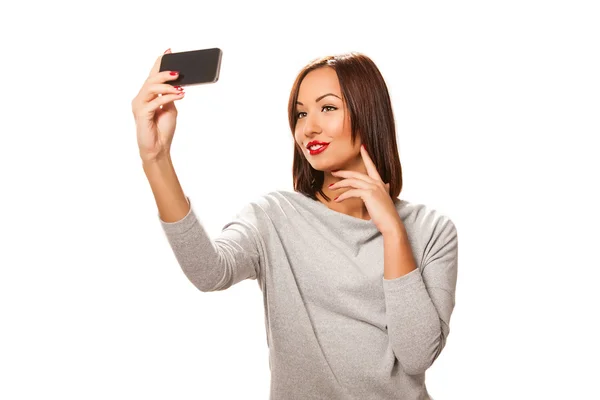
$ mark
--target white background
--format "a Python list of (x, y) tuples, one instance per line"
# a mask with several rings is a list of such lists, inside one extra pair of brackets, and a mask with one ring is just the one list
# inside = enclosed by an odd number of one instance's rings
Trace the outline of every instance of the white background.
[(598, 152), (600, 91), (600, 15), (594, 1), (470, 1), (390, 3), (372, 0), (367, 2), (305, 1), (293, 2), (161, 1), (97, 3), (35, 2), (6, 4), (1, 11), (1, 124), (0, 399), (268, 399), (269, 371), (261, 293), (256, 281), (244, 281), (223, 292), (201, 293), (184, 276), (159, 225), (156, 205), (139, 159), (131, 103), (157, 57), (170, 47), (175, 52), (214, 47), (224, 50), (220, 78), (216, 84), (188, 88), (186, 97), (177, 103), (180, 116), (171, 154), (181, 183), (207, 230), (214, 236), (248, 202), (274, 189), (291, 190), (293, 140), (287, 121), (287, 101), (296, 73), (314, 57), (356, 50), (373, 58), (387, 82), (394, 108), (404, 183), (401, 198), (428, 205), (450, 216), (459, 233), (459, 273), (455, 308), (446, 348), (427, 373), (426, 385), (434, 399), (551, 399), (600, 398), (598, 376), (598, 252)]

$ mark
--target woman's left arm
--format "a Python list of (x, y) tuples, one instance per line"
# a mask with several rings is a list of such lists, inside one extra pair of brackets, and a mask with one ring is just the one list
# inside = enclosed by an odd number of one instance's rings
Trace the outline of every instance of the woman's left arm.
[(433, 363), (444, 348), (449, 332), (450, 317), (454, 308), (457, 273), (458, 244), (456, 227), (448, 217), (437, 218), (434, 225), (422, 224), (431, 227), (431, 239), (426, 241), (420, 269), (416, 265), (404, 226), (395, 233), (384, 234), (384, 274), (383, 283), (385, 298), (388, 333), (393, 351), (407, 374), (415, 375), (424, 373)]
[(406, 373), (412, 375), (422, 374), (430, 367), (444, 348), (449, 331), (450, 317), (454, 307), (457, 272), (458, 245), (456, 228), (450, 219), (435, 212), (425, 213), (418, 223), (410, 227), (418, 231), (409, 233), (429, 238), (424, 243), (423, 253), (419, 260), (419, 266), (414, 260), (406, 228), (389, 193), (390, 185), (383, 182), (375, 165), (365, 148), (360, 147), (367, 174), (351, 171), (343, 171), (331, 172), (334, 177), (345, 178), (329, 186), (333, 190), (345, 187), (351, 188), (333, 200), (340, 203), (349, 198), (356, 197), (362, 199), (372, 220), (384, 238), (384, 271), (383, 284), (385, 296), (388, 333), (393, 351)]

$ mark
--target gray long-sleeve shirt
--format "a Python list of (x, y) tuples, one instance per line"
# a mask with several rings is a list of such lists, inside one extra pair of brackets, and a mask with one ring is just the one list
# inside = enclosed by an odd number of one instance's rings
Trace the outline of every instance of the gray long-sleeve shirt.
[(446, 343), (451, 315), (454, 308), (457, 276), (458, 241), (455, 225), (448, 217), (424, 205), (395, 199), (396, 208), (406, 228), (417, 269), (399, 278), (388, 280), (383, 277), (384, 267), (383, 237), (373, 222), (353, 217), (330, 209), (322, 203), (297, 192), (278, 190), (262, 196), (246, 205), (223, 229), (219, 236), (211, 240), (195, 213), (191, 199), (189, 213), (179, 221), (168, 223), (159, 219), (176, 258), (188, 279), (202, 292), (224, 290), (245, 279), (256, 279), (263, 294), (266, 332), (271, 375), (270, 400), (347, 399), (390, 399), (423, 400), (432, 399), (425, 386), (425, 372), (439, 355)]

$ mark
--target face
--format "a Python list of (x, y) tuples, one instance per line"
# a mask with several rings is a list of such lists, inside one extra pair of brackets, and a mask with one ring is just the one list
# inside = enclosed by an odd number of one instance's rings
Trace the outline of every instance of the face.
[[(307, 74), (300, 85), (296, 107), (297, 122), (294, 135), (296, 143), (300, 146), (307, 160), (315, 170), (326, 171), (348, 168), (360, 158), (360, 140), (358, 136), (353, 147), (351, 143), (351, 131), (350, 116), (342, 99), (341, 91), (336, 71), (329, 67), (322, 67)], [(308, 149), (307, 145), (312, 142), (318, 142), (328, 144), (321, 151)]]

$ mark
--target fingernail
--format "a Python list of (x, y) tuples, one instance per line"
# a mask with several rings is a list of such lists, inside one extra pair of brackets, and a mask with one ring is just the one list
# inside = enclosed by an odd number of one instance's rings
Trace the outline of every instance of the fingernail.
[(165, 50), (164, 54), (168, 54), (166, 53), (170, 51), (168, 50), (171, 50), (171, 48), (167, 48), (169, 49)]
[(335, 170), (331, 172), (337, 172), (341, 170)]
[(335, 199), (334, 197), (334, 201), (338, 199), (339, 196), (338, 195)]
[(333, 183), (329, 185), (327, 186), (330, 187), (334, 185), (334, 183)]
[(170, 75), (174, 76), (178, 74), (178, 71), (172, 71), (171, 70)]

